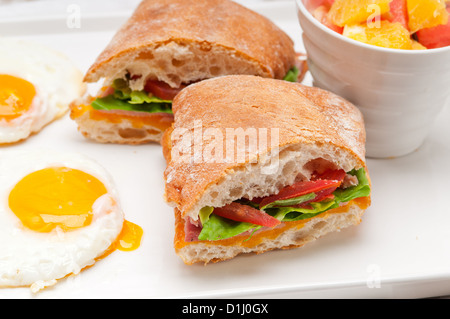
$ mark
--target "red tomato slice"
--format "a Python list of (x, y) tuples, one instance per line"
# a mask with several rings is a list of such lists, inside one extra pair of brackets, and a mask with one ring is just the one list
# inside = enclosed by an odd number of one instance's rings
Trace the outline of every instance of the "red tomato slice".
[(174, 98), (186, 85), (182, 85), (178, 88), (174, 88), (170, 87), (167, 83), (161, 81), (153, 80), (148, 80), (145, 85), (144, 90), (149, 93), (151, 93), (157, 97), (162, 99), (165, 100), (173, 100)]
[[(445, 25), (441, 25), (434, 27), (420, 30), (416, 33), (418, 41), (428, 49), (440, 48), (441, 47), (450, 46), (450, 17), (448, 23)], [(447, 10), (450, 15), (450, 7), (448, 7)]]
[[(321, 196), (327, 196), (334, 192), (335, 189), (340, 186), (346, 175), (345, 171), (341, 169), (337, 170), (328, 169), (320, 174), (316, 172), (312, 174), (310, 181), (300, 182), (284, 188), (277, 194), (262, 198), (254, 198), (250, 201), (262, 207), (277, 200), (293, 198), (307, 194), (312, 192), (316, 192), (316, 198), (305, 203), (313, 202), (317, 202), (321, 200)], [(325, 183), (316, 183), (316, 181), (325, 181)]]
[(284, 200), (301, 196), (311, 193), (316, 193), (323, 190), (331, 188), (334, 190), (341, 184), (341, 181), (335, 180), (317, 180), (313, 181), (306, 181), (298, 182), (290, 186), (283, 188), (278, 194), (266, 197), (259, 203), (260, 207), (263, 207), (273, 202), (280, 200)]
[(316, 172), (312, 174), (311, 180), (328, 180), (343, 181), (346, 175), (346, 172), (343, 170), (333, 170), (329, 169), (319, 174), (319, 173)]
[(246, 222), (258, 225), (269, 227), (274, 227), (281, 223), (279, 220), (264, 212), (247, 205), (243, 205), (236, 202), (232, 202), (232, 203), (222, 207), (214, 209), (213, 213), (219, 216), (240, 222)]

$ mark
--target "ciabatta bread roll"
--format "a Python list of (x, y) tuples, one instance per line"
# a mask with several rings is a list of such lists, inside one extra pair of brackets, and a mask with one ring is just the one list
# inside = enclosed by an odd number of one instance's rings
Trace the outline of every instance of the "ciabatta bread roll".
[(165, 194), (167, 202), (175, 208), (176, 230), (174, 249), (186, 264), (215, 262), (232, 258), (238, 254), (250, 252), (261, 253), (272, 249), (299, 247), (329, 232), (358, 224), (364, 211), (370, 204), (370, 180), (365, 161), (365, 129), (362, 115), (354, 105), (330, 92), (285, 81), (244, 75), (233, 75), (206, 80), (188, 87), (177, 95), (173, 103), (175, 122), (165, 133), (161, 142), (167, 163), (165, 174)]
[(171, 105), (174, 96), (183, 88), (198, 81), (219, 76), (234, 74), (246, 74), (279, 79), (287, 78), (301, 80), (306, 70), (305, 58), (294, 51), (294, 44), (287, 34), (266, 18), (230, 0), (143, 0), (127, 22), (123, 25), (86, 73), (84, 80), (88, 83), (96, 83), (103, 81), (104, 90), (93, 98), (89, 96), (81, 98), (73, 103), (71, 117), (78, 123), (79, 129), (85, 136), (101, 142), (136, 144), (160, 140), (162, 133), (170, 124), (173, 119)]

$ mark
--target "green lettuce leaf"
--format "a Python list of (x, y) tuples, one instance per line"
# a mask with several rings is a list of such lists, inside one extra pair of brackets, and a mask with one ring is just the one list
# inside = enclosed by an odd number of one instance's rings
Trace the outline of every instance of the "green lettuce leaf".
[(339, 205), (334, 199), (329, 201), (323, 201), (316, 203), (311, 203), (312, 209), (302, 208), (287, 207), (283, 207), (273, 208), (266, 212), (283, 222), (294, 221), (305, 219), (313, 217), (330, 209), (338, 207)]
[(128, 101), (115, 98), (113, 95), (111, 95), (104, 97), (95, 99), (91, 104), (94, 109), (99, 110), (123, 110), (127, 111), (150, 112), (148, 113), (159, 112), (172, 113), (171, 105), (167, 103), (157, 103), (153, 102), (149, 103), (145, 102), (140, 104), (133, 104)]
[(267, 210), (265, 209), (269, 208), (277, 206), (293, 206), (298, 205), (307, 201), (312, 200), (316, 197), (316, 193), (312, 193), (308, 194), (297, 197), (284, 200), (279, 200), (271, 203), (260, 208), (263, 210)]
[(224, 239), (232, 237), (243, 233), (250, 230), (256, 230), (262, 227), (262, 226), (244, 222), (238, 222), (212, 214), (211, 214), (207, 222), (203, 225), (202, 230), (198, 238), (200, 240), (207, 240), (211, 241)]
[(132, 91), (128, 93), (125, 91), (115, 89), (115, 92), (113, 93), (113, 97), (120, 100), (124, 100), (131, 104), (155, 103), (172, 103), (172, 101), (168, 100), (164, 100), (159, 98), (155, 96), (149, 96), (147, 92), (143, 91)]
[(210, 216), (214, 209), (215, 208), (208, 206), (206, 206), (202, 208), (199, 213), (199, 217), (202, 224), (203, 225), (208, 221)]
[(295, 66), (293, 66), (287, 73), (283, 79), (283, 80), (291, 82), (297, 82), (297, 81), (299, 74), (299, 69)]
[(359, 170), (353, 170), (347, 173), (357, 177), (358, 181), (357, 185), (349, 187), (345, 189), (338, 189), (333, 193), (336, 199), (340, 202), (347, 202), (351, 200), (356, 198), (369, 196), (370, 192), (370, 186), (364, 168), (360, 168)]

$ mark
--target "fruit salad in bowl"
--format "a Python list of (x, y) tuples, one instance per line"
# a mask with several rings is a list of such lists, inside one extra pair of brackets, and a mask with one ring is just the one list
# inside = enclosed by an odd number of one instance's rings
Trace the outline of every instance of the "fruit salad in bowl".
[(313, 78), (313, 85), (335, 93), (345, 98), (357, 106), (364, 116), (366, 131), (366, 156), (374, 158), (388, 158), (408, 155), (420, 148), (425, 141), (432, 126), (444, 107), (450, 107), (450, 49), (449, 2), (444, 0), (296, 0), (298, 16), (302, 31), (302, 37), (307, 55), (308, 68)]
[(442, 0), (314, 0), (309, 2), (309, 10), (316, 19), (332, 30), (348, 38), (369, 44), (387, 48), (410, 50), (424, 50), (450, 46), (450, 1)]

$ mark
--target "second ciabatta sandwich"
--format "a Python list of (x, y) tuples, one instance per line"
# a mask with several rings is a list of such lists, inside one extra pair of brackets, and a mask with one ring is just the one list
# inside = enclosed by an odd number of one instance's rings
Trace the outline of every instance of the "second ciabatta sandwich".
[(167, 165), (165, 172), (165, 192), (167, 202), (175, 208), (175, 250), (186, 264), (215, 262), (232, 258), (241, 253), (261, 253), (274, 249), (299, 247), (326, 234), (359, 223), (364, 212), (370, 204), (370, 180), (365, 161), (365, 133), (363, 117), (356, 107), (342, 98), (323, 90), (285, 81), (244, 75), (233, 75), (206, 80), (188, 87), (178, 94), (173, 103), (175, 122), (165, 133), (161, 142)]
[(102, 142), (138, 144), (154, 141), (159, 142), (162, 134), (173, 120), (171, 106), (174, 96), (182, 89), (192, 83), (218, 76), (234, 74), (247, 74), (293, 81), (303, 78), (306, 68), (304, 56), (296, 54), (293, 41), (284, 32), (268, 19), (253, 11), (230, 0), (143, 0), (126, 23), (120, 28), (111, 41), (87, 72), (84, 80), (88, 83), (98, 83), (102, 81), (102, 89), (97, 93), (80, 98), (71, 105), (71, 118), (75, 120), (82, 134), (89, 138)]

